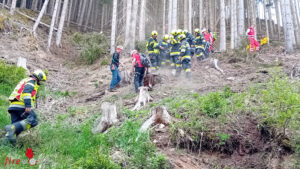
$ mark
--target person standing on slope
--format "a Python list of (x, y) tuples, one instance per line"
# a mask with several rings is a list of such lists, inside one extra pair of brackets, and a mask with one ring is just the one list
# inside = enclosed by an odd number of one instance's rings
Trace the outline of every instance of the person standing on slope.
[(255, 36), (255, 32), (254, 27), (252, 24), (248, 29), (246, 33), (248, 35), (248, 39), (250, 43), (250, 52), (253, 52), (255, 47), (256, 51), (260, 50), (259, 49), (259, 45), (260, 46), (258, 42), (256, 41)]
[(145, 56), (140, 56), (145, 54), (141, 54), (141, 55), (136, 51), (138, 50), (134, 50), (131, 52), (132, 60), (132, 67), (131, 74), (135, 73), (134, 74), (134, 78), (135, 92), (138, 93), (138, 88), (142, 86), (143, 86), (143, 81), (145, 72), (145, 70), (148, 75), (148, 68), (147, 66), (150, 66), (150, 63), (146, 66), (145, 67), (142, 63), (142, 58), (140, 57), (147, 57)]
[(119, 74), (118, 69), (120, 62), (119, 62), (121, 51), (122, 53), (123, 47), (121, 46), (117, 46), (116, 50), (113, 54), (112, 58), (112, 62), (110, 66), (110, 69), (112, 73), (112, 78), (109, 91), (112, 92), (114, 91), (114, 89), (118, 84), (121, 80), (121, 78)]

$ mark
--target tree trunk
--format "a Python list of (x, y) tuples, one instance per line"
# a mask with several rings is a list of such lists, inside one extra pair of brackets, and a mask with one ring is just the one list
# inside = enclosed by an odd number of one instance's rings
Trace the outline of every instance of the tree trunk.
[(239, 11), (238, 17), (239, 15), (238, 20), (238, 44), (241, 44), (241, 42), (243, 39), (245, 31), (245, 26), (244, 11), (244, 0), (239, 0), (239, 6), (238, 11), (239, 9), (238, 13)]
[(70, 5), (68, 13), (67, 26), (68, 28), (70, 25), (70, 23), (73, 9), (73, 1), (75, 0), (70, 0)]
[(300, 45), (300, 36), (299, 36), (300, 34), (299, 21), (297, 17), (296, 11), (295, 4), (293, 0), (290, 0), (291, 8), (292, 15), (293, 17), (294, 33), (296, 40), (296, 44), (299, 45)]
[(35, 11), (37, 11), (38, 0), (33, 0), (32, 2), (31, 9)]
[(55, 3), (53, 12), (52, 16), (51, 25), (50, 27), (48, 41), (47, 50), (50, 51), (51, 44), (53, 33), (54, 26), (56, 17), (57, 10), (58, 8), (58, 4), (60, 0), (56, 0)]
[(166, 33), (166, 0), (163, 0), (163, 26), (162, 24), (163, 28), (163, 35), (167, 34)]
[[(26, 8), (27, 0), (22, 0), (21, 3), (21, 8)], [(3, 1), (4, 1), (5, 0), (3, 0)]]
[(47, 7), (49, 0), (45, 0), (45, 1), (42, 8), (36, 21), (33, 27), (33, 31), (32, 31), (34, 36), (36, 36), (36, 30), (44, 13)]
[(146, 0), (141, 0), (140, 16), (139, 27), (139, 39), (140, 41), (145, 40), (145, 12), (146, 14), (145, 10), (146, 12), (145, 8), (146, 10), (145, 6)]
[(183, 11), (184, 19), (183, 17), (184, 25), (184, 29), (188, 29), (189, 25), (189, 0), (184, 0)]
[(279, 7), (280, 9), (279, 4), (279, 0), (275, 0), (275, 7), (276, 13), (277, 27), (278, 39), (280, 39), (281, 29), (280, 22), (280, 18)]
[(273, 32), (273, 28), (272, 19), (271, 6), (269, 6), (268, 9), (268, 14), (269, 18), (268, 16), (269, 21), (270, 35), (272, 38), (274, 34)]
[(10, 14), (13, 15), (14, 15), (15, 7), (16, 9), (16, 4), (17, 0), (13, 0), (12, 3), (10, 10)]
[(235, 49), (236, 45), (236, 41), (235, 43), (236, 39), (235, 39), (236, 37), (236, 27), (237, 29), (236, 20), (236, 0), (231, 0), (231, 49)]
[(209, 29), (213, 29), (214, 25), (213, 8), (214, 10), (213, 4), (213, 0), (209, 0), (211, 1), (208, 1), (209, 9), (209, 26), (210, 24)]
[(125, 36), (125, 45), (124, 45), (127, 50), (130, 46), (129, 45), (130, 41), (131, 21), (132, 5), (132, 0), (127, 0), (127, 9), (126, 14), (127, 12), (126, 17), (126, 21)]
[(59, 47), (61, 47), (61, 39), (64, 25), (65, 21), (65, 18), (68, 11), (68, 1), (70, 0), (64, 0), (62, 12), (60, 19), (60, 22), (58, 28), (56, 41), (56, 45)]
[(282, 25), (286, 28), (284, 28), (285, 40), (285, 44), (286, 50), (289, 54), (290, 53), (294, 51), (293, 44), (293, 31), (292, 27), (293, 27), (291, 16), (292, 18), (291, 13), (290, 4), (289, 0), (281, 0), (282, 12), (282, 20), (285, 20), (285, 24)]
[[(255, 7), (255, 0), (251, 0), (250, 4), (251, 4), (250, 8), (251, 6), (250, 10), (251, 8), (251, 16), (252, 14), (251, 19), (251, 23), (254, 27), (255, 31), (257, 29), (256, 24), (256, 14), (255, 10), (256, 12)], [(257, 34), (256, 32), (255, 35), (255, 39), (257, 35)]]
[(131, 30), (130, 43), (130, 48), (132, 51), (135, 47), (136, 31), (137, 17), (137, 13), (139, 5), (137, 4), (139, 4), (139, 0), (133, 0), (132, 18), (131, 19), (131, 27), (130, 32)]
[(104, 21), (105, 7), (107, 5), (103, 4), (102, 3), (102, 8), (101, 21), (101, 26), (100, 29), (102, 33), (103, 31)]
[(269, 39), (270, 38), (269, 33), (268, 23), (267, 18), (267, 13), (266, 4), (266, 0), (264, 0), (264, 6), (263, 4), (264, 8), (264, 16), (265, 24), (266, 28), (265, 26), (266, 34), (266, 35)]
[(172, 13), (173, 9), (172, 4), (173, 6), (172, 0), (169, 0), (168, 5), (169, 5), (168, 12), (168, 32), (171, 32), (173, 28), (172, 27)]
[(179, 1), (175, 0), (172, 0), (173, 4), (172, 5), (172, 27), (173, 29), (177, 29), (177, 2)]
[(85, 12), (87, 1), (88, 0), (81, 0), (84, 2), (82, 2), (83, 4), (82, 9), (80, 15), (79, 23), (80, 29), (82, 28), (84, 20)]
[(84, 31), (86, 31), (89, 23), (90, 18), (92, 11), (92, 6), (94, 1), (93, 0), (89, 0), (89, 4), (87, 14), (86, 21), (84, 25)]
[(225, 16), (225, 0), (220, 0), (220, 51), (222, 52), (226, 51), (226, 24), (225, 19), (226, 21)]
[(113, 0), (113, 10), (112, 19), (111, 38), (111, 48), (110, 53), (112, 54), (114, 52), (115, 46), (115, 39), (117, 23), (117, 9), (118, 5), (117, 4), (118, 0)]
[(192, 17), (193, 11), (192, 4), (192, 0), (189, 0), (189, 13), (188, 11), (189, 15), (189, 21), (188, 19), (189, 23), (188, 25), (190, 26), (188, 28), (189, 32), (192, 32), (192, 23), (193, 15)]
[(203, 0), (199, 0), (199, 10), (200, 8), (199, 13), (199, 26), (201, 30), (203, 26), (203, 16), (204, 18), (203, 13)]
[(58, 6), (59, 4), (58, 8), (57, 15), (56, 13), (55, 25), (58, 25), (60, 13), (61, 13), (61, 6), (62, 0), (60, 0)]

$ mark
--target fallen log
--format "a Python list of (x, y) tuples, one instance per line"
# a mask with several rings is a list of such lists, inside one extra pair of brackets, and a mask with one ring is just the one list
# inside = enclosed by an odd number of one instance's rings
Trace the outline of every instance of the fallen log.
[(168, 112), (166, 108), (167, 107), (161, 106), (163, 107), (156, 107), (151, 109), (150, 112), (150, 118), (143, 123), (139, 131), (141, 132), (145, 132), (147, 129), (153, 125), (158, 124), (169, 125), (171, 121), (171, 117)]
[(136, 99), (136, 103), (133, 109), (132, 108), (132, 112), (134, 110), (138, 110), (145, 106), (146, 104), (147, 103), (153, 100), (148, 91), (150, 89), (147, 87), (141, 86), (143, 87), (139, 87), (139, 94)]
[(94, 126), (92, 129), (92, 133), (102, 133), (104, 132), (113, 125), (119, 122), (119, 117), (117, 111), (116, 105), (114, 104), (109, 103), (107, 102), (103, 102), (101, 106), (102, 113), (101, 117), (100, 117), (95, 121)]

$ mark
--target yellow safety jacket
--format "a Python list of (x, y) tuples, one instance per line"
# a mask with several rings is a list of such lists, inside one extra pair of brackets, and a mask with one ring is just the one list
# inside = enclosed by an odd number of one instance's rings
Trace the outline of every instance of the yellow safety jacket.
[[(10, 103), (10, 107), (16, 107), (25, 108), (24, 98), (25, 99), (31, 99), (31, 107), (35, 107), (34, 106), (36, 100), (36, 96), (39, 86), (34, 78), (30, 77), (28, 78), (26, 78), (19, 82), (19, 83), (16, 87), (12, 93), (9, 98)], [(33, 90), (31, 91), (24, 91), (24, 89), (26, 85), (29, 85), (33, 87)], [(34, 84), (30, 82), (34, 81)]]
[(156, 39), (154, 39), (151, 37), (148, 41), (148, 42), (146, 46), (147, 50), (148, 48), (148, 53), (151, 54), (152, 53), (159, 54), (159, 49), (158, 48), (159, 44)]

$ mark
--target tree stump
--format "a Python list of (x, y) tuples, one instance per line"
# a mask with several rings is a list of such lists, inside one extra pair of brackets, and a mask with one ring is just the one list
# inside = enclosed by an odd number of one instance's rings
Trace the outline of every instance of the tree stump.
[(116, 106), (117, 105), (109, 103), (107, 102), (103, 102), (101, 106), (102, 113), (101, 117), (100, 117), (95, 121), (94, 126), (92, 129), (92, 133), (101, 133), (105, 132), (108, 128), (115, 124), (119, 122), (119, 119)]
[(150, 118), (144, 122), (140, 129), (140, 132), (145, 132), (148, 128), (152, 126), (152, 125), (159, 124), (169, 125), (171, 121), (171, 117), (168, 112), (166, 108), (166, 107), (161, 106), (163, 107), (156, 107), (151, 109), (150, 112)]
[(290, 75), (291, 79), (298, 78), (300, 78), (300, 65), (294, 65), (292, 68), (291, 73), (290, 71)]
[(150, 92), (156, 84), (161, 83), (162, 79), (159, 75), (153, 74), (152, 74), (149, 73), (145, 75), (144, 80), (144, 85), (145, 87), (149, 87)]
[(139, 94), (136, 99), (136, 103), (133, 109), (131, 110), (138, 110), (145, 106), (146, 104), (147, 103), (153, 100), (148, 91), (149, 88), (147, 87), (141, 86), (143, 87), (139, 87)]
[(224, 75), (224, 71), (218, 66), (218, 59), (216, 59), (212, 58), (210, 61), (212, 65), (213, 69), (214, 68)]
[(130, 85), (132, 83), (133, 79), (131, 75), (130, 76), (130, 71), (121, 71), (120, 74), (121, 80), (120, 85)]

